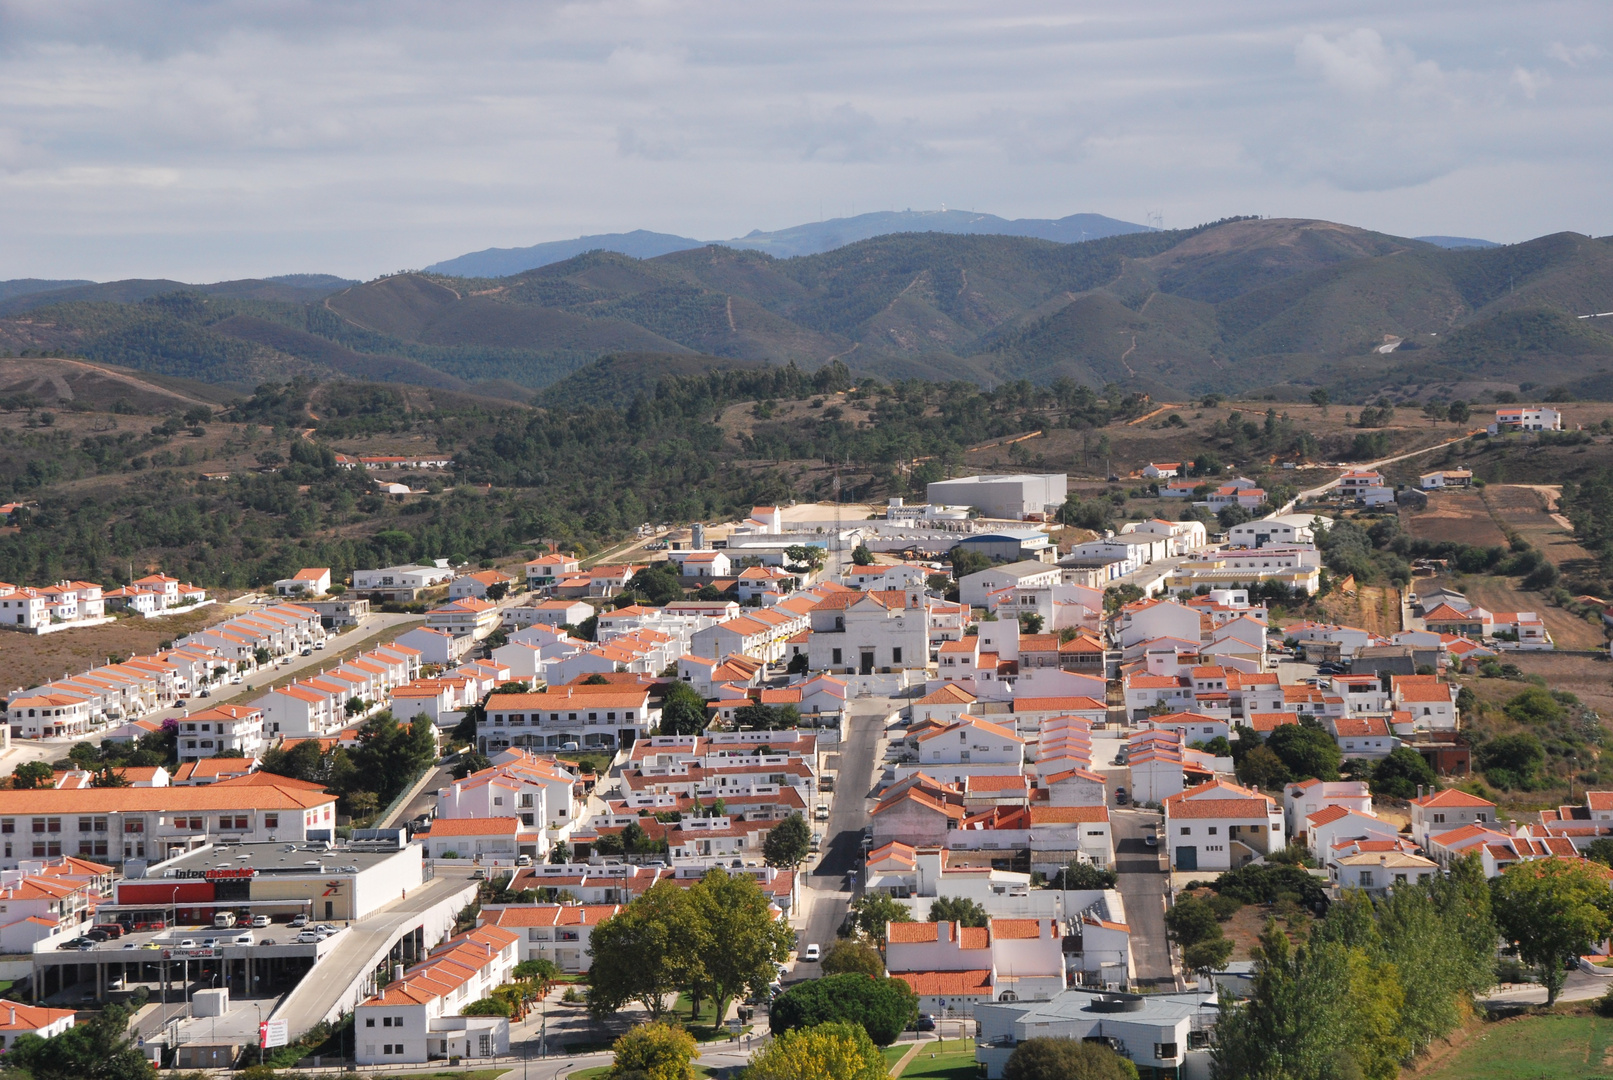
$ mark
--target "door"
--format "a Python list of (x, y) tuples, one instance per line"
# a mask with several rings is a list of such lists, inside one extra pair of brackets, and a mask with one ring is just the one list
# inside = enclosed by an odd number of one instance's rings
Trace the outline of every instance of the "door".
[(860, 674), (865, 675), (869, 675), (873, 673), (875, 658), (875, 653), (872, 651), (862, 651), (860, 657)]
[(1196, 846), (1178, 846), (1176, 849), (1175, 868), (1180, 871), (1194, 871), (1198, 870)]
[(334, 906), (332, 901), (327, 900), (324, 904), (324, 918), (329, 919), (334, 918), (333, 911)]

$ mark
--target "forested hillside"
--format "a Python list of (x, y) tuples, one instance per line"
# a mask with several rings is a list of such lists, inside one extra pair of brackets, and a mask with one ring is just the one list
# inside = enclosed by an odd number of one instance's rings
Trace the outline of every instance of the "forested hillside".
[(1026, 237), (908, 233), (879, 236), (815, 255), (781, 259), (760, 252), (708, 245), (641, 260), (596, 250), (509, 277), (475, 279), (412, 272), (347, 286), (315, 278), (184, 286), (171, 282), (128, 282), (33, 292), (0, 303), (0, 353), (60, 352), (144, 370), (249, 388), (266, 378), (342, 376), (461, 388), (488, 382), (542, 389), (601, 357), (628, 354), (819, 368), (832, 360), (877, 377), (1049, 384), (1061, 378), (1155, 396), (1260, 391), (1299, 401), (1323, 386), (1338, 400), (1439, 397), (1472, 400), (1527, 384), (1578, 396), (1613, 392), (1613, 327), (1577, 317), (1604, 308), (1613, 290), (1613, 242), (1564, 233), (1506, 247), (1453, 249), (1316, 220), (1233, 219), (1194, 229), (1135, 233), (1067, 244)]

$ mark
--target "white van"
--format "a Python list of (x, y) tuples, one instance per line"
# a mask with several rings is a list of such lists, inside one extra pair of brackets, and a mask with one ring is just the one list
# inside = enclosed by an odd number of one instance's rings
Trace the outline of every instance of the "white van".
[(238, 921), (236, 913), (227, 911), (215, 914), (213, 926), (219, 929), (226, 929), (235, 927)]

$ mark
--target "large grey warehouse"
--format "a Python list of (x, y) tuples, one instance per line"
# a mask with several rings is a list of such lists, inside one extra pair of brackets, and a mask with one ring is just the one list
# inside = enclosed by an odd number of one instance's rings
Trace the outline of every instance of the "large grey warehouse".
[(1064, 503), (1068, 491), (1066, 474), (1014, 474), (1010, 475), (980, 475), (934, 482), (927, 485), (927, 501), (932, 504), (971, 506), (994, 518), (1022, 520), (1031, 515), (1055, 510)]

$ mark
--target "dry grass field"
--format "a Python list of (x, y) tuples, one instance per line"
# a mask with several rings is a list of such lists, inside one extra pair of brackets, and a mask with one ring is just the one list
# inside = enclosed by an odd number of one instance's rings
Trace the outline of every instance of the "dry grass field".
[(1437, 542), (1453, 542), (1483, 547), (1504, 546), (1508, 540), (1493, 520), (1480, 492), (1475, 490), (1453, 490), (1431, 493), (1426, 509), (1416, 510), (1403, 507), (1400, 512), (1403, 527), (1415, 538)]
[(0, 693), (32, 686), (104, 663), (109, 656), (125, 657), (156, 651), (162, 642), (169, 641), (248, 610), (242, 605), (214, 604), (195, 611), (161, 618), (126, 617), (108, 625), (67, 630), (41, 636), (12, 632), (0, 633), (0, 665), (5, 683)]

